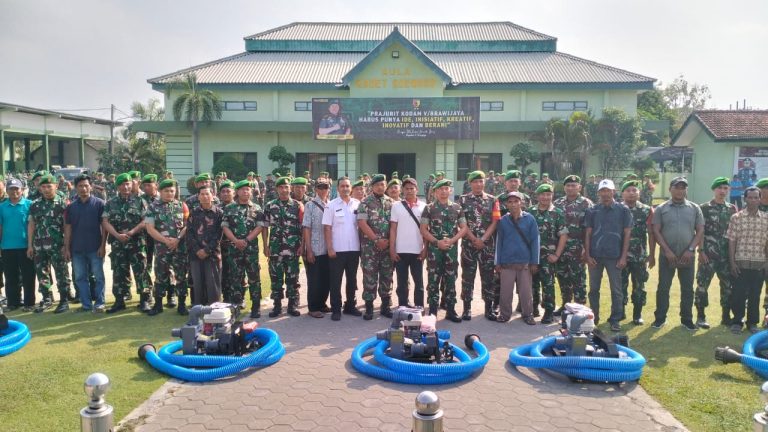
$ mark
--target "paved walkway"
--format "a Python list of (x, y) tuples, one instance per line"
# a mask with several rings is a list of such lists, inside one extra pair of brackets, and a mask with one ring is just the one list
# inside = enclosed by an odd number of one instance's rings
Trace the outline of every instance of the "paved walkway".
[(489, 364), (471, 379), (452, 385), (430, 386), (403, 385), (377, 380), (358, 373), (350, 364), (351, 351), (357, 344), (390, 325), (390, 320), (377, 315), (372, 322), (344, 315), (340, 322), (309, 317), (303, 307), (301, 317), (260, 318), (260, 325), (278, 331), (288, 352), (282, 360), (269, 368), (253, 371), (233, 379), (204, 384), (181, 383), (171, 379), (146, 402), (127, 416), (121, 424), (130, 424), (137, 431), (316, 431), (411, 431), (415, 395), (424, 390), (434, 390), (441, 399), (445, 414), (444, 427), (451, 431), (545, 431), (564, 430), (587, 431), (685, 431), (685, 427), (634, 383), (619, 385), (578, 384), (546, 373), (511, 367), (507, 361), (510, 348), (544, 336), (557, 330), (557, 325), (526, 326), (518, 317), (505, 324), (493, 323), (482, 317), (482, 302), (475, 302), (473, 321), (456, 324), (443, 320), (443, 312), (439, 314), (438, 328), (452, 331), (452, 342), (463, 347), (464, 334), (478, 333), (492, 354)]

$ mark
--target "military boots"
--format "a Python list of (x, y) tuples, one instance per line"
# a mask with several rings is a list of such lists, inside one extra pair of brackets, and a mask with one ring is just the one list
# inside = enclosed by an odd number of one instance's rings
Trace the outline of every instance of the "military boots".
[(463, 303), (463, 312), (461, 318), (466, 321), (470, 321), (472, 317), (471, 312), (471, 300), (464, 300)]
[(366, 320), (372, 320), (373, 318), (373, 302), (371, 301), (365, 301), (365, 312), (363, 315), (363, 319)]

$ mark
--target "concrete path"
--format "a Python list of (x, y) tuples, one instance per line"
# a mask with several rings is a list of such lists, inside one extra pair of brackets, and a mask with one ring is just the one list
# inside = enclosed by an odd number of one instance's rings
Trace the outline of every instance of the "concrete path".
[[(322, 319), (310, 318), (303, 307), (301, 317), (260, 318), (260, 325), (278, 331), (287, 351), (285, 357), (275, 365), (228, 380), (204, 384), (181, 383), (171, 379), (146, 402), (127, 416), (121, 423), (138, 431), (316, 431), (411, 431), (415, 395), (424, 390), (434, 390), (441, 399), (445, 415), (445, 430), (456, 431), (685, 431), (685, 427), (634, 383), (618, 385), (577, 384), (550, 374), (511, 367), (507, 361), (509, 349), (557, 331), (557, 326), (527, 326), (517, 317), (505, 325), (491, 322), (482, 317), (482, 302), (475, 302), (472, 321), (456, 324), (443, 320), (443, 311), (439, 314), (438, 328), (452, 331), (452, 342), (463, 347), (464, 334), (478, 333), (492, 354), (489, 364), (471, 379), (452, 385), (430, 386), (403, 385), (373, 379), (359, 373), (350, 366), (350, 354), (356, 345), (390, 324), (389, 320), (377, 315), (371, 322), (346, 315), (338, 322), (331, 321), (329, 315)], [(306, 298), (302, 287), (302, 302)]]

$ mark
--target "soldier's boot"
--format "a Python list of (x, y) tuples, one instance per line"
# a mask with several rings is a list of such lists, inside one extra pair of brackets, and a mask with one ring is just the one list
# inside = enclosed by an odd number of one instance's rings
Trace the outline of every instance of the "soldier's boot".
[(470, 321), (472, 317), (471, 310), (471, 300), (464, 300), (463, 303), (463, 312), (461, 318), (466, 321)]
[(186, 297), (184, 296), (179, 296), (178, 299), (177, 313), (184, 316), (189, 315), (189, 312), (186, 305)]
[(495, 296), (493, 300), (492, 307), (493, 313), (498, 316), (500, 313), (500, 296)]
[(382, 298), (380, 312), (381, 315), (387, 318), (391, 318), (393, 317), (393, 313), (391, 309), (391, 298)]
[(365, 312), (363, 315), (363, 319), (366, 320), (372, 320), (373, 318), (373, 301), (365, 301)]
[(169, 308), (172, 308), (177, 307), (177, 302), (175, 293), (168, 293), (167, 296), (167, 302), (165, 306)]
[(125, 295), (124, 293), (123, 299), (124, 301), (128, 301), (132, 300), (132, 294), (129, 290)]
[(446, 302), (444, 294), (442, 295), (441, 296), (440, 303), (439, 305), (440, 309), (446, 310)]
[(111, 314), (126, 309), (125, 300), (124, 302), (123, 297), (117, 297), (114, 304), (108, 309), (106, 311), (107, 314)]
[(703, 307), (697, 307), (697, 317), (696, 326), (703, 329), (708, 329), (712, 326), (707, 322), (705, 314), (705, 308)]
[(356, 307), (355, 303), (347, 301), (344, 304), (342, 312), (345, 314), (355, 316), (361, 316), (362, 314)]
[(534, 303), (533, 306), (533, 317), (539, 317), (540, 315), (539, 305), (536, 303)]
[(52, 292), (48, 292), (43, 294), (43, 298), (39, 304), (34, 308), (34, 313), (40, 313), (52, 307), (53, 300), (53, 296)]
[(260, 302), (258, 301), (252, 301), (252, 305), (250, 314), (250, 318), (252, 319), (256, 319), (261, 317), (260, 310)]
[(159, 314), (163, 312), (163, 304), (164, 296), (154, 296), (154, 301), (155, 299), (154, 305), (151, 310), (146, 314), (149, 316), (154, 316)]
[(447, 307), (446, 315), (445, 318), (455, 323), (461, 323), (462, 319), (457, 313), (454, 305), (452, 305)]
[(274, 305), (273, 310), (267, 315), (271, 318), (274, 318), (278, 316), (282, 313), (282, 302), (279, 298), (274, 300)]
[(640, 305), (633, 305), (633, 319), (632, 323), (635, 325), (643, 325), (644, 321), (641, 315), (642, 315), (642, 306)]
[(64, 297), (60, 299), (60, 303), (54, 311), (55, 314), (58, 314), (63, 313), (69, 311), (69, 303), (65, 295)]
[(439, 304), (430, 302), (429, 305), (429, 312), (428, 310), (429, 315), (437, 316), (438, 309), (438, 305)]
[(729, 326), (731, 323), (732, 319), (730, 314), (730, 310), (728, 308), (724, 308), (722, 311), (721, 322), (720, 324), (725, 326)]
[(493, 309), (493, 301), (486, 301), (485, 304), (484, 316), (489, 320), (496, 322), (497, 318), (497, 314)]
[(293, 299), (288, 300), (287, 313), (288, 315), (296, 317), (301, 315), (300, 311), (298, 309), (298, 301)]
[(541, 320), (540, 319), (541, 324), (551, 324), (553, 321), (553, 311), (550, 309), (545, 309), (544, 314)]
[(151, 308), (148, 301), (150, 297), (149, 293), (141, 293), (140, 296), (140, 302), (138, 306), (139, 311), (143, 313), (148, 313), (151, 309)]

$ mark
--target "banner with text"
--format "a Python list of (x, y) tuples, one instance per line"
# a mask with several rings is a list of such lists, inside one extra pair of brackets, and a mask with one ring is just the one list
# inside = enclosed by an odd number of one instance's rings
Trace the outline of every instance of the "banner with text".
[(734, 172), (743, 183), (753, 184), (757, 180), (768, 176), (768, 147), (735, 147), (735, 161)]
[(349, 140), (354, 139), (387, 139), (391, 140), (410, 139), (479, 139), (480, 97), (449, 97), (447, 98), (342, 98), (338, 99), (316, 98), (312, 100), (313, 127), (315, 139)]

